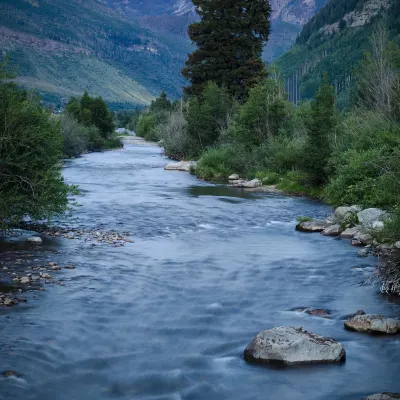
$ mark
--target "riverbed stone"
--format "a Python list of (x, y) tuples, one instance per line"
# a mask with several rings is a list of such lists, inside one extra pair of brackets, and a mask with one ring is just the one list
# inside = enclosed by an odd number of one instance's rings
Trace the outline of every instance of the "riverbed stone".
[(385, 214), (383, 211), (378, 208), (370, 208), (364, 210), (357, 213), (358, 220), (361, 225), (365, 228), (372, 228), (374, 222), (382, 220)]
[(385, 393), (380, 393), (371, 395), (363, 399), (364, 400), (393, 400), (400, 399), (400, 395), (399, 393), (383, 392)]
[(28, 241), (29, 242), (37, 244), (41, 244), (43, 241), (40, 237), (34, 236), (35, 237), (30, 237), (27, 239)]
[(351, 239), (359, 233), (359, 229), (358, 227), (354, 227), (352, 228), (348, 228), (343, 231), (340, 235), (341, 238), (346, 238)]
[(323, 337), (316, 334), (307, 332), (301, 328), (289, 327), (285, 327), (281, 326), (260, 332), (247, 347), (244, 352), (244, 357), (247, 362), (269, 364), (267, 363), (299, 364), (326, 363), (338, 363), (345, 360), (345, 350), (343, 345), (330, 338)]
[(327, 236), (333, 236), (331, 237), (339, 236), (343, 230), (339, 224), (336, 224), (329, 226), (321, 232), (322, 235)]
[(235, 181), (240, 179), (240, 176), (237, 174), (233, 174), (229, 176), (228, 179), (230, 181)]
[(311, 232), (309, 233), (318, 232), (322, 232), (329, 227), (329, 225), (326, 221), (322, 220), (313, 220), (311, 221), (307, 221), (301, 222), (296, 226), (296, 230), (298, 231), (305, 232)]
[(22, 284), (29, 284), (30, 282), (30, 278), (26, 276), (22, 276), (24, 277), (21, 277), (20, 282)]
[(345, 328), (358, 332), (375, 333), (395, 334), (400, 332), (400, 320), (385, 317), (381, 315), (375, 314), (366, 314), (364, 315), (358, 315), (351, 318), (345, 321), (344, 324)]
[(249, 181), (245, 180), (243, 181), (239, 181), (236, 183), (232, 183), (231, 185), (232, 187), (243, 188), (250, 188), (248, 189), (260, 187), (262, 186), (262, 184), (261, 180), (257, 179), (254, 179)]
[(181, 161), (179, 162), (169, 163), (163, 168), (166, 170), (179, 171), (190, 172), (192, 168), (196, 168), (197, 164), (197, 162), (195, 161)]
[(400, 241), (399, 241), (395, 243), (394, 246), (396, 249), (400, 249)]
[(369, 234), (360, 232), (354, 236), (353, 240), (361, 243), (361, 245), (368, 245), (372, 243), (373, 241), (373, 237)]

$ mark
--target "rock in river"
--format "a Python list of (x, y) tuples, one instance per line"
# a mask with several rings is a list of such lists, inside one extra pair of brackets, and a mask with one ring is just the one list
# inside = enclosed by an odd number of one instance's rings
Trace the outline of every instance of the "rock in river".
[(327, 236), (339, 236), (343, 230), (339, 224), (335, 224), (328, 227), (321, 232), (322, 235)]
[(340, 234), (341, 238), (346, 238), (351, 239), (359, 233), (359, 229), (358, 227), (354, 227), (352, 228), (348, 228), (345, 230)]
[(322, 363), (337, 363), (345, 360), (345, 350), (343, 345), (330, 338), (323, 337), (306, 331), (301, 328), (289, 327), (278, 327), (266, 330), (257, 335), (244, 351), (244, 357), (247, 362), (261, 363), (266, 364), (270, 363), (297, 364)]
[(305, 232), (322, 232), (329, 227), (329, 225), (326, 221), (320, 220), (314, 220), (310, 221), (305, 221), (300, 223), (296, 226), (296, 230), (298, 231)]
[(364, 400), (391, 400), (400, 399), (400, 395), (399, 393), (395, 393), (386, 392), (382, 393), (371, 395), (363, 399)]
[(28, 241), (29, 242), (37, 244), (41, 244), (43, 242), (41, 238), (36, 236), (34, 237), (30, 237), (27, 239)]
[(360, 332), (375, 333), (379, 333), (394, 334), (400, 332), (400, 320), (385, 317), (380, 315), (372, 314), (367, 314), (363, 315), (358, 315), (351, 318), (345, 321), (344, 325), (347, 329), (356, 331)]
[(170, 170), (181, 171), (190, 172), (192, 168), (196, 168), (197, 164), (197, 162), (193, 161), (179, 161), (181, 162), (171, 163), (167, 164), (164, 168), (166, 170)]

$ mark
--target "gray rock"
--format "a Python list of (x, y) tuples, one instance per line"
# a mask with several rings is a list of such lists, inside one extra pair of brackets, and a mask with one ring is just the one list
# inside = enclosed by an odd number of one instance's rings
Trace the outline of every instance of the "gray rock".
[(381, 210), (377, 208), (371, 208), (358, 212), (358, 215), (357, 213), (358, 220), (361, 225), (366, 228), (372, 228), (374, 222), (379, 221), (384, 217), (385, 213)]
[(358, 315), (351, 318), (344, 322), (344, 326), (348, 329), (353, 330), (359, 332), (380, 333), (393, 334), (400, 332), (400, 320), (385, 317), (380, 315), (374, 314), (366, 314), (364, 315)]
[(26, 276), (22, 276), (20, 280), (21, 284), (29, 284), (30, 282), (30, 278)]
[(371, 395), (363, 399), (364, 400), (393, 400), (400, 399), (400, 394), (396, 393), (385, 392), (383, 393), (382, 393)]
[(30, 237), (27, 239), (29, 243), (30, 242), (37, 244), (40, 244), (44, 241), (39, 237), (35, 237), (37, 236), (33, 237)]
[(233, 174), (229, 176), (228, 179), (229, 181), (233, 181), (241, 179), (239, 178), (241, 177), (237, 174)]
[(372, 225), (372, 229), (378, 231), (382, 230), (384, 227), (384, 223), (381, 221), (374, 221)]
[(322, 235), (327, 236), (339, 236), (343, 230), (339, 224), (335, 224), (328, 227), (323, 231), (321, 233)]
[(366, 233), (357, 233), (359, 234), (355, 235), (354, 239), (359, 241), (362, 245), (368, 245), (372, 243), (373, 242), (373, 238), (370, 234)]
[(254, 179), (250, 181), (246, 181), (246, 180), (241, 182), (235, 183), (229, 186), (240, 188), (255, 188), (263, 186), (261, 180), (257, 179)]
[(329, 227), (329, 225), (326, 221), (320, 220), (314, 220), (310, 221), (305, 221), (300, 223), (296, 226), (296, 230), (303, 232), (311, 232), (309, 233), (316, 232), (322, 232)]
[(323, 337), (306, 331), (301, 328), (287, 327), (277, 327), (259, 333), (247, 347), (244, 352), (244, 357), (247, 362), (262, 363), (306, 364), (315, 363), (337, 363), (345, 360), (345, 350), (343, 345), (330, 338)]
[(359, 229), (358, 227), (354, 227), (352, 228), (348, 228), (345, 230), (340, 234), (341, 238), (347, 238), (351, 239), (359, 233)]
[(400, 249), (400, 241), (399, 241), (395, 243), (394, 246), (396, 249)]
[(369, 249), (365, 248), (358, 251), (358, 257), (368, 257), (369, 253)]
[(343, 207), (339, 207), (335, 210), (334, 215), (335, 221), (342, 223), (342, 222), (346, 222), (352, 220), (353, 217), (363, 209), (359, 206), (349, 206), (351, 207), (345, 206), (341, 206)]
[(179, 161), (181, 162), (171, 163), (167, 164), (164, 168), (166, 170), (182, 171), (186, 172), (190, 172), (192, 168), (196, 168), (197, 164), (197, 162), (195, 161)]

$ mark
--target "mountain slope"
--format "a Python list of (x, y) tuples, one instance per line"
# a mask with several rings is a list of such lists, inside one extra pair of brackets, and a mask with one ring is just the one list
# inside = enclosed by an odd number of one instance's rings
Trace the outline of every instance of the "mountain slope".
[[(187, 26), (197, 18), (193, 4), (190, 0), (0, 0), (0, 52), (7, 52), (13, 62), (19, 65), (20, 81), (23, 85), (37, 90), (49, 97), (65, 97), (81, 93), (86, 89), (93, 95), (101, 95), (109, 102), (125, 102), (133, 104), (148, 104), (154, 96), (165, 90), (172, 97), (179, 97), (185, 82), (180, 73), (188, 53), (193, 50), (187, 35)], [(265, 52), (265, 60), (273, 60), (292, 45), (302, 26), (327, 0), (270, 0), (273, 8), (272, 34)]]
[(68, 2), (61, 0), (34, 0), (26, 1), (2, 0), (0, 4), (0, 24), (2, 31), (0, 38), (0, 51), (7, 52), (13, 62), (19, 65), (24, 82), (29, 81), (33, 87), (40, 89), (52, 87), (56, 94), (66, 95), (72, 91), (81, 92), (88, 88), (94, 95), (102, 94), (107, 101), (128, 101), (132, 103), (146, 104), (164, 88), (173, 96), (177, 96), (183, 83), (179, 73), (181, 66), (190, 47), (188, 43), (150, 32), (142, 27), (135, 20), (124, 15), (95, 0), (72, 0)]
[(334, 84), (340, 101), (344, 103), (348, 101), (348, 90), (352, 81), (353, 70), (361, 59), (365, 51), (369, 49), (369, 38), (375, 25), (387, 17), (387, 23), (393, 38), (400, 33), (400, 3), (396, 0), (332, 0), (305, 25), (293, 48), (276, 61), (287, 81), (290, 94), (294, 96), (293, 92), (300, 92), (302, 99), (308, 99), (314, 96), (323, 72), (328, 72), (331, 80)]

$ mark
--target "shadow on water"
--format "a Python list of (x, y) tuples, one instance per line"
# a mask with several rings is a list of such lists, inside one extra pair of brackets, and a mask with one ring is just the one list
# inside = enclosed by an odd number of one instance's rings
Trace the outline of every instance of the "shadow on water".
[(237, 198), (249, 200), (256, 200), (258, 196), (253, 193), (246, 192), (245, 190), (241, 189), (215, 185), (216, 186), (190, 186), (186, 189), (188, 194), (193, 197), (210, 196), (220, 197)]

